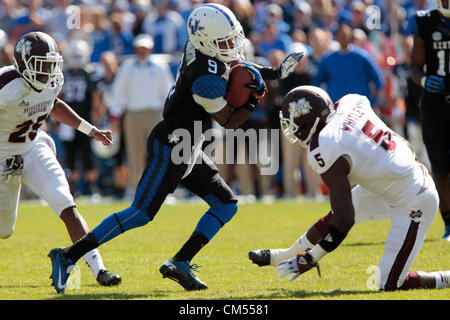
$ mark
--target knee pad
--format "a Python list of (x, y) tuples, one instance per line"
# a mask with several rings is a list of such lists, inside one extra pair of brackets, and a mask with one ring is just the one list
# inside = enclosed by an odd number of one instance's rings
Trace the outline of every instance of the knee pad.
[(120, 212), (115, 213), (104, 219), (92, 232), (99, 244), (101, 244), (108, 241), (122, 233), (134, 228), (140, 227), (145, 225), (151, 220), (149, 216), (145, 212), (138, 209), (134, 207), (130, 207)]
[(231, 220), (237, 211), (238, 207), (237, 203), (233, 203), (211, 208), (207, 211), (200, 220), (196, 227), (195, 231), (199, 232), (206, 236), (208, 240), (211, 240), (214, 236), (223, 226), (225, 224)]
[(213, 208), (210, 208), (208, 212), (209, 213), (218, 219), (222, 226), (226, 223), (230, 221), (238, 210), (238, 206), (237, 203), (231, 203), (229, 204), (228, 204)]
[(146, 211), (142, 211), (134, 207), (131, 207), (118, 213), (114, 214), (115, 219), (116, 218), (117, 222), (123, 229), (125, 231), (138, 227), (146, 225), (151, 219), (146, 213)]

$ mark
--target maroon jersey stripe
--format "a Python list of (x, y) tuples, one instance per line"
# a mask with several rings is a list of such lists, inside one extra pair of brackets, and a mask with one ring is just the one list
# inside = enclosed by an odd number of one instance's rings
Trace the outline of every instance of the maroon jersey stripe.
[(20, 77), (20, 75), (14, 68), (13, 70), (7, 71), (0, 75), (0, 89), (1, 89), (9, 83), (15, 79)]
[(402, 272), (410, 254), (414, 246), (418, 231), (419, 223), (411, 221), (408, 231), (400, 251), (399, 251), (392, 267), (385, 285), (385, 290), (397, 290), (397, 283), (401, 273)]
[(310, 144), (310, 151), (312, 151), (318, 147), (319, 147), (319, 132), (317, 132), (311, 137)]

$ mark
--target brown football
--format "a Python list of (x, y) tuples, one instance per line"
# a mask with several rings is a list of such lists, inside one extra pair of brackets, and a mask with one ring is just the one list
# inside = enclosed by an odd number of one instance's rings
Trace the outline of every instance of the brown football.
[(229, 76), (225, 98), (231, 107), (237, 109), (243, 106), (248, 100), (249, 96), (252, 90), (244, 86), (252, 81), (252, 75), (250, 71), (245, 68), (242, 64), (237, 64), (232, 67)]

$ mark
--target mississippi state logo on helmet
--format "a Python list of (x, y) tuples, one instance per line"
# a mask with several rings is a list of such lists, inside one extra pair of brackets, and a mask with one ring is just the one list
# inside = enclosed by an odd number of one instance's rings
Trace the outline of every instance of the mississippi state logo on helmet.
[(242, 27), (231, 10), (224, 6), (219, 4), (204, 4), (195, 8), (190, 15), (187, 22), (187, 28), (190, 41), (195, 48), (204, 54), (216, 58), (225, 63), (230, 61), (243, 59), (244, 55), (245, 38)]
[(63, 59), (58, 50), (55, 40), (47, 34), (42, 32), (30, 32), (21, 37), (17, 42), (14, 49), (14, 63), (19, 74), (37, 90), (50, 89), (55, 89), (62, 81), (62, 71)]
[(313, 86), (300, 86), (291, 90), (283, 99), (282, 109), (279, 114), (281, 128), (283, 133), (290, 143), (300, 142), (301, 146), (306, 148), (312, 136), (317, 130), (325, 125), (334, 113), (334, 109), (332, 101), (329, 95), (321, 88)]

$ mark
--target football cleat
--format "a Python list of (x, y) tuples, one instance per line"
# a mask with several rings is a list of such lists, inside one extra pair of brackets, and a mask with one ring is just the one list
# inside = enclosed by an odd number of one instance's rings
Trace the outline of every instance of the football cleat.
[(445, 233), (441, 239), (442, 241), (446, 241), (450, 242), (450, 225), (447, 225), (445, 229)]
[(66, 287), (66, 283), (69, 277), (71, 271), (75, 265), (70, 259), (65, 258), (62, 254), (63, 248), (54, 248), (49, 252), (48, 257), (50, 257), (52, 265), (52, 272), (49, 279), (52, 279), (52, 286), (54, 286), (57, 292), (64, 294)]
[(102, 286), (115, 286), (120, 284), (122, 280), (120, 276), (112, 273), (107, 270), (103, 269), (104, 270), (100, 270), (98, 274), (96, 279), (98, 283)]
[(248, 253), (249, 259), (254, 263), (261, 267), (264, 266), (270, 265), (271, 254), (269, 249), (255, 249), (257, 250), (253, 250)]
[(179, 283), (184, 289), (188, 291), (199, 290), (203, 290), (208, 288), (208, 286), (192, 273), (198, 268), (198, 265), (189, 265), (189, 261), (177, 261), (171, 258), (162, 265), (159, 270), (163, 277), (164, 278), (168, 278)]

